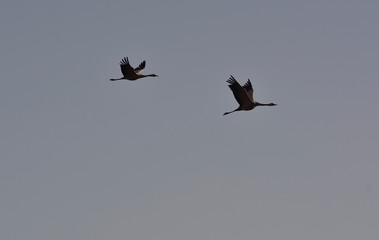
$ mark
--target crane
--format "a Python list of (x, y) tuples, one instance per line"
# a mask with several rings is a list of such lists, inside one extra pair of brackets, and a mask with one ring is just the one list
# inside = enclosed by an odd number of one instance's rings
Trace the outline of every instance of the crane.
[(123, 75), (123, 77), (122, 78), (114, 79), (110, 79), (111, 81), (122, 80), (128, 80), (133, 81), (141, 78), (150, 77), (158, 77), (158, 75), (154, 74), (144, 75), (140, 73), (145, 69), (146, 61), (143, 61), (137, 68), (133, 68), (129, 63), (129, 61), (127, 57), (126, 58), (124, 57), (120, 62), (121, 71)]
[(229, 112), (226, 112), (222, 115), (226, 115), (232, 113), (236, 111), (242, 111), (242, 110), (246, 111), (251, 110), (258, 106), (275, 106), (278, 104), (271, 103), (267, 104), (263, 104), (258, 102), (254, 100), (254, 90), (251, 83), (249, 79), (246, 83), (242, 86), (237, 82), (233, 76), (232, 76), (226, 81), (229, 83), (229, 87), (233, 93), (233, 94), (235, 98), (239, 104), (238, 108), (234, 110)]

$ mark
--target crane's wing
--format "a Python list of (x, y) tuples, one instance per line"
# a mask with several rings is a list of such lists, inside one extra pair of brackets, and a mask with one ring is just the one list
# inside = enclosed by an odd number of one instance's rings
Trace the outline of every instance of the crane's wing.
[(138, 67), (134, 69), (136, 73), (140, 73), (145, 69), (146, 61), (143, 61)]
[(226, 81), (230, 84), (229, 87), (233, 93), (234, 96), (237, 101), (240, 105), (245, 105), (249, 103), (251, 101), (245, 89), (237, 82), (233, 76), (232, 76)]
[(129, 62), (128, 58), (123, 58), (120, 62), (120, 64), (121, 70), (124, 76), (127, 77), (125, 76), (130, 76), (131, 74), (135, 74), (135, 70), (131, 66), (129, 63)]
[(243, 87), (246, 91), (251, 101), (254, 101), (254, 90), (251, 83), (249, 79), (248, 80), (243, 86)]

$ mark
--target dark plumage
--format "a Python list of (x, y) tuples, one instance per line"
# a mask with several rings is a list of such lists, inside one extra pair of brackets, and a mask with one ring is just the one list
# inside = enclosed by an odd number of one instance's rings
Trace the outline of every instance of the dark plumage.
[(240, 106), (236, 109), (232, 111), (228, 112), (225, 112), (224, 115), (230, 114), (231, 113), (237, 111), (245, 110), (246, 111), (254, 109), (257, 106), (274, 106), (278, 105), (273, 103), (265, 104), (264, 104), (254, 101), (254, 90), (251, 83), (249, 79), (246, 83), (242, 86), (237, 82), (233, 76), (232, 76), (226, 81), (229, 83), (229, 87), (233, 93), (234, 96)]
[(114, 79), (110, 79), (111, 81), (122, 80), (129, 80), (133, 81), (139, 79), (139, 78), (150, 77), (157, 77), (159, 76), (155, 74), (143, 75), (140, 73), (144, 70), (146, 63), (144, 60), (137, 68), (134, 69), (129, 63), (129, 62), (128, 58), (123, 58), (120, 62), (121, 71), (123, 75), (123, 77), (122, 78)]

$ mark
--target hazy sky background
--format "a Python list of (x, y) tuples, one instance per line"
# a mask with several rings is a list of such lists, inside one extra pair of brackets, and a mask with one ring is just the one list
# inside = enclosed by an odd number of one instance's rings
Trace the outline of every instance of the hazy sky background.
[[(162, 240), (212, 239), (309, 240), (331, 239), (335, 240), (378, 239), (379, 233), (379, 96), (379, 1), (322, 0), (318, 1), (239, 1), (176, 0), (156, 1), (54, 1), (50, 0), (20, 1), (3, 0), (0, 4), (0, 77), (0, 135), (0, 238), (6, 240), (101, 240), (105, 239)], [(225, 82), (231, 74), (241, 83), (252, 80), (257, 101), (278, 103), (277, 107), (261, 107), (249, 112), (239, 112), (223, 117), (224, 112), (235, 109), (238, 105)], [(147, 61), (144, 73), (157, 73), (160, 78), (148, 78), (133, 82), (126, 81), (110, 82), (109, 78), (122, 77), (118, 63), (126, 55), (134, 67), (143, 60)]]

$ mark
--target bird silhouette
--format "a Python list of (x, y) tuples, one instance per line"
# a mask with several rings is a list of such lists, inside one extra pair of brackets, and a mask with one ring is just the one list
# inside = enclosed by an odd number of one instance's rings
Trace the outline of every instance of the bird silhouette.
[(226, 112), (222, 115), (226, 115), (232, 113), (236, 111), (242, 111), (242, 110), (246, 111), (251, 110), (258, 106), (274, 106), (278, 105), (273, 103), (265, 104), (264, 104), (254, 101), (254, 90), (251, 83), (249, 79), (246, 83), (242, 86), (237, 82), (233, 76), (232, 76), (226, 81), (229, 83), (229, 87), (233, 93), (233, 94), (235, 98), (239, 104), (238, 108), (234, 110), (229, 112)]
[(127, 57), (125, 58), (123, 58), (120, 62), (121, 71), (123, 75), (123, 77), (122, 78), (114, 79), (110, 79), (111, 81), (122, 80), (128, 80), (133, 81), (141, 78), (150, 77), (157, 77), (159, 76), (155, 74), (143, 75), (140, 73), (145, 69), (146, 61), (143, 61), (137, 68), (133, 68), (129, 63), (129, 61)]

